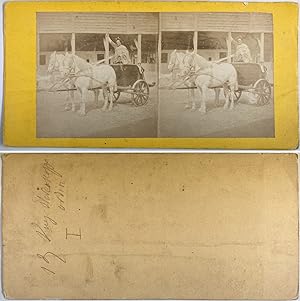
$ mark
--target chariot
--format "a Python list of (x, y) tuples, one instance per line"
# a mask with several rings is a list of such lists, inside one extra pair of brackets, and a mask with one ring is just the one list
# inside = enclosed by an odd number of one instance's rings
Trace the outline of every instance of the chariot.
[(261, 106), (269, 103), (271, 99), (272, 93), (272, 85), (267, 79), (267, 68), (263, 65), (256, 63), (242, 63), (235, 62), (233, 65), (237, 71), (238, 81), (238, 89), (235, 93), (235, 101), (238, 102), (243, 92), (248, 92), (253, 94), (256, 99), (256, 104)]
[(148, 83), (145, 79), (144, 73), (144, 69), (140, 65), (128, 64), (112, 64), (112, 66), (115, 71), (117, 79), (117, 91), (114, 92), (114, 101), (117, 101), (122, 93), (131, 94), (132, 99), (132, 103), (136, 106), (140, 106), (144, 105), (148, 102), (149, 98), (149, 88), (154, 86), (156, 83)]

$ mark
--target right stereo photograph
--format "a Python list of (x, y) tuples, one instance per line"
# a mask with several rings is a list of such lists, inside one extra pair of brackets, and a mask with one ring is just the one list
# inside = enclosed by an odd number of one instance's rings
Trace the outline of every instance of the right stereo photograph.
[(160, 62), (159, 118), (158, 137), (210, 137), (214, 138), (239, 137), (274, 137), (273, 66), (273, 16), (269, 13), (239, 13), (219, 12), (179, 13), (160, 13), (159, 49)]

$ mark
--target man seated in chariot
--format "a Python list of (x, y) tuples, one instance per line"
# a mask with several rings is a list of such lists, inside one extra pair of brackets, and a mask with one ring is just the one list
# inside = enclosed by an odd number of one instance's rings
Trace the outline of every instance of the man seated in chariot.
[(252, 61), (250, 50), (248, 46), (244, 43), (243, 42), (241, 37), (238, 37), (236, 41), (232, 38), (231, 37), (231, 42), (233, 42), (234, 43), (236, 47), (236, 51), (233, 58), (234, 62), (243, 62), (248, 63)]
[(131, 62), (129, 52), (125, 45), (123, 45), (121, 40), (118, 36), (115, 41), (115, 43), (109, 36), (109, 34), (106, 34), (106, 38), (115, 50), (115, 54), (112, 59), (112, 63), (117, 64), (130, 64)]

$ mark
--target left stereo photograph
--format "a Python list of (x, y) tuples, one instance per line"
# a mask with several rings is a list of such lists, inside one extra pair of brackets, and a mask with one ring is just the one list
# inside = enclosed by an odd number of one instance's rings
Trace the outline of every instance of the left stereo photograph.
[(158, 79), (157, 49), (159, 13), (117, 13), (37, 13), (37, 96), (36, 134), (38, 138), (107, 137), (157, 137)]

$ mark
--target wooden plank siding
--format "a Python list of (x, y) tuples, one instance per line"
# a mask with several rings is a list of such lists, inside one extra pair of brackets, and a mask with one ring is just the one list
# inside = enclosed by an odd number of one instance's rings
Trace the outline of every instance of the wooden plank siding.
[(267, 32), (265, 33), (273, 32), (273, 25), (272, 14), (260, 13), (215, 13), (161, 13), (161, 22), (160, 31), (207, 31), (214, 32), (212, 31), (221, 32)]
[(146, 33), (153, 34), (158, 34), (159, 28), (159, 21), (158, 14), (156, 13), (128, 13), (127, 16), (127, 33), (133, 33), (148, 34)]
[(37, 13), (37, 28), (39, 33), (69, 33), (73, 32), (78, 33), (104, 33), (108, 32), (112, 34), (158, 34), (158, 13)]
[[(73, 32), (80, 33), (106, 33), (106, 32), (118, 34), (154, 34), (159, 32), (158, 13), (37, 13), (37, 24), (38, 32), (43, 33), (69, 33)], [(269, 33), (273, 32), (273, 27), (272, 14), (260, 13), (212, 13), (161, 13), (161, 18), (160, 31), (192, 31), (245, 32), (262, 32)]]
[(38, 32), (49, 33), (72, 33), (74, 29), (73, 14), (65, 13), (37, 13), (37, 28)]
[(195, 27), (195, 20), (196, 14), (190, 13), (161, 13), (161, 23), (160, 30), (163, 31), (192, 31), (196, 30)]

